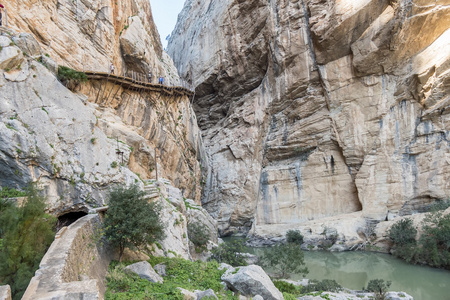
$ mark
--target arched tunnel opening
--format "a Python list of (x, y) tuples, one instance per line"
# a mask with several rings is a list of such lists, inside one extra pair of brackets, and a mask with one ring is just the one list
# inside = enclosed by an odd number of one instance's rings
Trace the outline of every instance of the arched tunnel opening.
[(65, 226), (69, 226), (70, 225), (79, 219), (87, 215), (89, 213), (82, 211), (73, 211), (59, 216), (56, 225), (56, 231), (58, 231)]

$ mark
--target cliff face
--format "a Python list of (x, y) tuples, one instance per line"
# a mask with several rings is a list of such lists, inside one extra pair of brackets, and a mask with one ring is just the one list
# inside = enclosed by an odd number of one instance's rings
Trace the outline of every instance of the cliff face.
[(168, 80), (177, 81), (176, 71), (171, 64), (171, 60), (162, 49), (160, 38), (153, 20), (150, 4), (147, 0), (66, 0), (35, 1), (28, 0), (14, 0), (7, 3), (9, 27), (20, 32), (29, 32), (33, 34), (40, 44), (44, 53), (49, 54), (59, 65), (65, 65), (78, 70), (84, 70), (108, 72), (111, 62), (116, 66), (116, 73), (121, 74), (125, 71), (133, 71), (146, 73), (150, 70), (155, 74), (164, 76)]
[(425, 0), (401, 1), (288, 0), (270, 1), (265, 0), (235, 1), (187, 0), (167, 48), (181, 76), (196, 86), (194, 106), (210, 160), (210, 170), (202, 203), (219, 222), (219, 228), (223, 234), (233, 231), (247, 231), (253, 226), (253, 233), (257, 235), (265, 228), (292, 228), (292, 224), (355, 212), (357, 216), (378, 220), (414, 213), (436, 200), (450, 197), (449, 97), (450, 35), (450, 2)]
[(87, 211), (92, 208), (106, 204), (108, 189), (115, 183), (136, 183), (144, 185), (147, 179), (166, 178), (176, 187), (180, 189), (183, 197), (200, 201), (202, 165), (207, 165), (196, 118), (190, 104), (190, 97), (186, 94), (149, 91), (138, 86), (131, 87), (106, 79), (93, 79), (78, 86), (73, 92), (64, 87), (55, 76), (56, 63), (80, 70), (107, 72), (111, 61), (120, 75), (123, 70), (141, 72), (152, 70), (154, 75), (163, 75), (170, 86), (179, 83), (179, 77), (171, 59), (161, 48), (158, 35), (153, 23), (148, 0), (110, 1), (69, 1), (39, 1), (12, 1), (7, 5), (9, 29), (1, 28), (0, 33), (0, 185), (21, 188), (31, 181), (37, 181), (45, 191), (49, 202), (50, 211), (59, 216), (72, 211)]

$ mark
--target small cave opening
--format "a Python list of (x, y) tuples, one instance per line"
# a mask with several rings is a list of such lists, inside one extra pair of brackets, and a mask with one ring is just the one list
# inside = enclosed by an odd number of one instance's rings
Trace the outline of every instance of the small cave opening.
[(87, 212), (81, 211), (73, 211), (59, 216), (56, 225), (56, 231), (58, 231), (65, 226), (69, 226), (70, 225), (79, 219), (87, 215)]

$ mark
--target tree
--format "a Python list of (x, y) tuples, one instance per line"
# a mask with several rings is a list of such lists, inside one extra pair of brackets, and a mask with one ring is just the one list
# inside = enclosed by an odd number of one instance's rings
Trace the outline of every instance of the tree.
[(386, 282), (382, 279), (374, 279), (369, 281), (366, 289), (365, 290), (369, 292), (373, 292), (375, 297), (375, 300), (382, 300), (386, 299), (386, 294), (391, 284), (390, 280)]
[(414, 259), (417, 251), (417, 246), (416, 239), (417, 232), (416, 228), (414, 228), (412, 220), (408, 218), (401, 220), (397, 222), (389, 229), (388, 234), (390, 240), (394, 243), (395, 247), (393, 250), (393, 255), (404, 259), (408, 262)]
[(417, 257), (418, 263), (426, 263), (431, 266), (436, 267), (443, 267), (450, 270), (450, 214), (445, 215), (439, 211), (428, 213), (422, 222), (422, 230), (423, 232), (419, 240), (419, 245), (420, 245)]
[(276, 245), (267, 250), (264, 254), (261, 259), (261, 263), (263, 267), (270, 267), (274, 269), (279, 277), (284, 278), (289, 278), (290, 274), (302, 274), (304, 275), (308, 273), (308, 269), (305, 267), (303, 251), (301, 249), (300, 245), (293, 243), (286, 244)]
[(56, 218), (45, 213), (46, 206), (44, 197), (40, 195), (38, 190), (31, 185), (26, 191), (27, 199), (22, 207), (11, 205), (4, 206), (0, 216), (0, 235), (3, 240), (2, 247), (0, 254), (0, 284), (10, 284), (14, 299), (20, 299), (37, 269), (42, 258), (54, 238), (54, 226), (56, 222)]
[(207, 244), (209, 240), (209, 234), (210, 236), (209, 230), (206, 225), (205, 225), (199, 221), (197, 222), (193, 222), (188, 224), (187, 228), (189, 240), (197, 247), (201, 249), (202, 248), (204, 248)]
[(247, 264), (245, 257), (240, 254), (245, 252), (245, 245), (244, 247), (245, 239), (236, 239), (229, 242), (225, 242), (221, 244), (210, 252), (212, 253), (210, 259), (214, 259), (220, 263), (226, 263), (236, 267), (237, 266), (246, 266)]
[(144, 198), (145, 192), (141, 191), (137, 185), (132, 185), (129, 187), (119, 186), (111, 190), (109, 198), (109, 207), (103, 224), (104, 228), (104, 234), (113, 247), (119, 248), (119, 260), (121, 260), (125, 248), (139, 248), (155, 242), (156, 240), (164, 238), (164, 226), (160, 219), (159, 214), (162, 208), (155, 202), (150, 203)]
[(301, 245), (303, 242), (304, 237), (303, 236), (299, 230), (288, 230), (288, 232), (286, 234), (286, 239), (288, 243), (296, 243)]

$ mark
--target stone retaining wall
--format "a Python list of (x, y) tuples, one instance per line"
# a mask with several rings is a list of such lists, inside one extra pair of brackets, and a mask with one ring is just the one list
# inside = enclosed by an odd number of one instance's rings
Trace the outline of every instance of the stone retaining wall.
[(87, 300), (96, 299), (102, 299), (105, 291), (105, 277), (107, 269), (112, 257), (112, 252), (105, 247), (96, 242), (95, 235), (96, 229), (100, 224), (100, 220), (98, 215), (88, 215), (78, 220), (68, 227), (62, 228), (57, 234), (54, 241), (40, 263), (40, 267), (31, 281), (22, 299), (26, 300), (49, 299), (55, 300), (70, 299), (83, 299)]
[(0, 286), (0, 300), (11, 300), (11, 290), (9, 285), (3, 285), (5, 286)]

